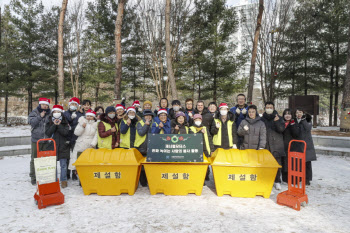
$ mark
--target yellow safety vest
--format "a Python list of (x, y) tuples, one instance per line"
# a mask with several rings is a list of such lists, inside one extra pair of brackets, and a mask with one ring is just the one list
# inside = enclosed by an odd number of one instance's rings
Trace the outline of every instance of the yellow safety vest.
[[(137, 131), (137, 128), (136, 131), (136, 136), (134, 144), (135, 147), (140, 147), (142, 143), (146, 140), (147, 134), (147, 132), (144, 136), (140, 136)], [(145, 123), (143, 122), (145, 121), (141, 120), (136, 124), (136, 127), (138, 123), (140, 123), (142, 127), (143, 127)]]
[[(130, 126), (128, 130), (125, 134), (120, 133), (120, 147), (125, 148), (130, 148)], [(139, 147), (145, 140), (147, 135), (142, 136), (142, 138), (138, 133), (136, 128), (136, 134), (135, 137), (134, 147)], [(141, 120), (136, 123), (136, 127), (139, 122), (143, 127), (144, 125), (144, 124), (143, 120)], [(124, 123), (127, 124), (127, 121), (123, 119)]]
[[(98, 148), (101, 148), (112, 149), (112, 135), (109, 136), (105, 138), (101, 138), (99, 134), (98, 135)], [(107, 131), (111, 129), (112, 128), (111, 125), (102, 121), (100, 121), (104, 124), (105, 128), (105, 131)], [(115, 124), (117, 131), (116, 131), (117, 133), (119, 126), (118, 128), (118, 124)]]
[[(227, 128), (229, 140), (229, 146), (231, 147), (233, 146), (232, 137), (233, 139), (232, 131), (232, 127), (234, 122), (230, 120), (228, 120), (227, 123)], [(223, 127), (220, 127), (217, 134), (213, 136), (213, 144), (217, 146), (221, 146), (221, 128)], [(216, 125), (216, 123), (218, 123), (222, 124), (222, 122), (218, 119), (214, 119)]]
[[(161, 129), (159, 134), (164, 134), (164, 129), (163, 128)], [(158, 126), (157, 122), (154, 122), (155, 126), (158, 127)], [(163, 122), (163, 124), (164, 124), (164, 123)]]
[(205, 143), (206, 148), (209, 156), (210, 156), (211, 152), (209, 140), (207, 132), (206, 127), (204, 126), (200, 128), (194, 127), (196, 126), (191, 126), (190, 129), (194, 132), (192, 133), (196, 133), (200, 132), (201, 129), (204, 129), (205, 131), (204, 135)]

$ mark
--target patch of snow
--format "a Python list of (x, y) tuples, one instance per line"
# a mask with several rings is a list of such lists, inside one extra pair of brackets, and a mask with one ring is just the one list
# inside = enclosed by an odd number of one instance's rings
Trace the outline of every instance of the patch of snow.
[(332, 127), (319, 127), (311, 129), (314, 131), (322, 130), (323, 131), (340, 131), (340, 127), (334, 127), (336, 126)]
[(31, 126), (29, 125), (22, 125), (20, 126), (1, 126), (0, 129), (0, 137), (8, 137), (25, 136), (31, 136)]
[(27, 149), (31, 149), (31, 145), (17, 145), (15, 146), (8, 146), (0, 147), (0, 151), (5, 151), (16, 150)]
[[(29, 170), (30, 155), (20, 156), (4, 157), (0, 162), (1, 175), (0, 180), (1, 207), (0, 218), (0, 232), (129, 232), (251, 232), (350, 232), (350, 224), (349, 220), (350, 212), (350, 158), (319, 155), (317, 161), (312, 163), (314, 178), (306, 189), (309, 199), (309, 205), (298, 211), (276, 204), (277, 191), (273, 190), (270, 199), (265, 199), (261, 197), (251, 198), (236, 198), (226, 195), (219, 198), (216, 194), (213, 179), (205, 185), (201, 196), (196, 196), (192, 194), (185, 196), (166, 196), (162, 194), (150, 195), (147, 187), (139, 187), (134, 195), (108, 196), (89, 195), (85, 196), (77, 181), (68, 180), (68, 188), (62, 190), (65, 196), (65, 204), (58, 206), (53, 206), (40, 210), (35, 206), (33, 196), (37, 187), (30, 185)], [(287, 190), (287, 185), (283, 182), (281, 191)]]
[(349, 152), (350, 154), (350, 148), (333, 147), (332, 147), (316, 146), (315, 145), (315, 149), (318, 150), (327, 150), (331, 151), (344, 152)]
[(326, 139), (341, 140), (350, 140), (349, 137), (332, 136), (326, 136), (316, 135), (312, 135), (313, 138), (322, 138)]

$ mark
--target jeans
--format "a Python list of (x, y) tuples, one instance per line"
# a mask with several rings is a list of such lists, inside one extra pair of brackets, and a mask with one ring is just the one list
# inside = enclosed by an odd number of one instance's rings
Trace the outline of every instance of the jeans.
[[(36, 180), (35, 170), (34, 163), (34, 158), (37, 158), (37, 143), (35, 142), (31, 142), (31, 156), (30, 167), (30, 171), (29, 176), (30, 176), (32, 180)], [(41, 151), (45, 150), (44, 149), (45, 144), (41, 143), (39, 145), (39, 150)]]
[(69, 160), (65, 159), (59, 159), (61, 169), (60, 176), (60, 181), (67, 181), (67, 171), (68, 165), (67, 161)]

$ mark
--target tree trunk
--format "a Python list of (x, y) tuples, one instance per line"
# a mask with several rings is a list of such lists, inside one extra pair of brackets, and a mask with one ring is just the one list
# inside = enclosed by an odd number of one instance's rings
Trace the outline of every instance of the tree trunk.
[[(346, 76), (344, 82), (344, 86), (342, 103), (342, 107), (340, 123), (340, 131), (345, 132), (349, 132), (350, 130), (350, 19), (349, 22), (349, 29), (348, 42), (347, 61)], [(349, 9), (350, 11), (350, 4), (348, 4)]]
[(333, 125), (336, 126), (337, 126), (338, 122), (338, 108), (339, 90), (339, 55), (339, 42), (337, 42), (336, 49), (336, 64), (335, 81), (335, 85), (334, 106), (334, 118)]
[(116, 21), (115, 26), (115, 37), (116, 57), (116, 72), (114, 90), (114, 94), (116, 99), (121, 99), (121, 89), (122, 69), (122, 59), (121, 40), (121, 36), (122, 26), (123, 20), (124, 8), (126, 1), (127, 0), (119, 0), (118, 3), (118, 9)]
[(175, 79), (174, 73), (172, 65), (172, 55), (170, 39), (170, 20), (171, 4), (171, 0), (166, 0), (165, 17), (165, 35), (166, 49), (166, 53), (167, 67), (169, 83), (171, 87), (172, 100), (173, 99), (178, 99), (178, 97)]
[(64, 48), (63, 41), (63, 30), (65, 15), (67, 7), (68, 1), (69, 0), (63, 0), (62, 3), (62, 7), (60, 13), (59, 23), (58, 28), (58, 87), (59, 97), (60, 101), (63, 101), (65, 97), (64, 92), (64, 61), (63, 52)]
[(247, 96), (248, 103), (251, 103), (253, 98), (254, 79), (255, 71), (255, 66), (257, 53), (257, 49), (259, 38), (260, 31), (262, 18), (263, 13), (264, 9), (264, 0), (259, 0), (259, 11), (257, 19), (257, 25), (255, 31), (254, 37), (252, 54), (251, 63), (249, 80), (248, 89), (248, 98)]
[(308, 37), (304, 36), (304, 57), (305, 55), (304, 62), (304, 83), (305, 81), (304, 86), (304, 93), (306, 97), (307, 94), (308, 87), (307, 82), (307, 56), (306, 58), (307, 54), (307, 49), (306, 38)]

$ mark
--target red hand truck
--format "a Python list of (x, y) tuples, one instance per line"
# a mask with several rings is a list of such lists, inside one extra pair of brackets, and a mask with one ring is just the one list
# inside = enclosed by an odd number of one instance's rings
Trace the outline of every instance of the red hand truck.
[[(59, 180), (57, 177), (57, 181), (52, 183), (40, 184), (37, 180), (37, 190), (35, 194), (34, 193), (34, 198), (37, 204), (39, 209), (45, 208), (48, 206), (55, 205), (59, 205), (64, 203), (64, 196), (61, 191), (60, 188)], [(56, 156), (56, 144), (54, 140), (50, 138), (46, 139), (40, 139), (37, 143), (37, 158), (45, 157), (50, 156)], [(39, 143), (43, 141), (52, 141), (54, 146), (54, 150), (46, 151), (40, 151), (39, 148)]]
[[(300, 205), (305, 206), (308, 202), (308, 197), (305, 193), (305, 177), (306, 161), (305, 163), (306, 146), (307, 146), (305, 141), (297, 140), (293, 140), (289, 142), (288, 153), (288, 190), (280, 193), (277, 196), (277, 204), (284, 205), (292, 208), (296, 210), (300, 211)], [(304, 143), (304, 148), (302, 153), (300, 152), (290, 151), (292, 143), (297, 143)]]

